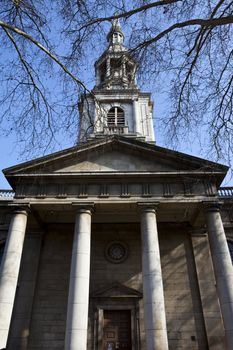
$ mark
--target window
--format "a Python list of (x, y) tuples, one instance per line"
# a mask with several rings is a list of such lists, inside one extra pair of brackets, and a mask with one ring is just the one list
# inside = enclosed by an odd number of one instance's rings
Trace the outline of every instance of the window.
[(114, 107), (110, 109), (107, 115), (107, 124), (109, 127), (120, 126), (125, 126), (125, 123), (124, 112), (121, 108), (117, 107)]
[(227, 241), (229, 250), (231, 256), (232, 264), (233, 262), (233, 242), (231, 241)]

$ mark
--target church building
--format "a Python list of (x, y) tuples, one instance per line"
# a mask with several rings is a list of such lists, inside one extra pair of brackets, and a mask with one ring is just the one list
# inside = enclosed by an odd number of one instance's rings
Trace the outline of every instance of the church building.
[(82, 96), (79, 103), (80, 123), (78, 144), (73, 147), (5, 169), (4, 174), (12, 188), (12, 193), (0, 192), (0, 349), (17, 350), (233, 350), (233, 273), (230, 249), (233, 243), (233, 190), (220, 186), (228, 170), (227, 166), (175, 151), (156, 145), (153, 126), (153, 104), (150, 93), (143, 92), (138, 88), (136, 79), (137, 63), (124, 45), (124, 33), (116, 19), (107, 37), (108, 47), (95, 64), (96, 84), (91, 93)]

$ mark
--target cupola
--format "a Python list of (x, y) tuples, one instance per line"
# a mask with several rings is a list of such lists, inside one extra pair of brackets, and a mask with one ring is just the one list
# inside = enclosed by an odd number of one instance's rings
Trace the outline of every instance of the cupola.
[(113, 21), (112, 20), (112, 25), (110, 30), (107, 36), (107, 40), (109, 44), (107, 49), (95, 63), (96, 77), (96, 84), (95, 89), (129, 89), (136, 88), (136, 72), (137, 64), (124, 45), (124, 34), (122, 30), (118, 19)]

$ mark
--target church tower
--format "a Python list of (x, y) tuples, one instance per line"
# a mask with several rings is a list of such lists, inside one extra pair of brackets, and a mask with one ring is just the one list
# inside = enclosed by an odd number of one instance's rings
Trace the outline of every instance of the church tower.
[(120, 134), (130, 138), (136, 138), (148, 142), (154, 143), (153, 116), (153, 106), (150, 93), (141, 92), (137, 85), (136, 78), (137, 63), (130, 53), (124, 45), (124, 36), (118, 19), (112, 22), (112, 26), (107, 36), (108, 43), (108, 47), (96, 62), (95, 64), (96, 84), (91, 94), (83, 95), (79, 103), (80, 121), (80, 128), (78, 141), (83, 142), (95, 138), (100, 138), (114, 134)]

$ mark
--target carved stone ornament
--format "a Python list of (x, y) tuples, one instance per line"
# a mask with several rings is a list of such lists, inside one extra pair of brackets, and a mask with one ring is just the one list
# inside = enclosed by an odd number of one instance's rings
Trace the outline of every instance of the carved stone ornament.
[(120, 241), (113, 241), (108, 244), (105, 249), (105, 256), (107, 260), (113, 263), (121, 263), (127, 259), (128, 255), (128, 248), (126, 244), (124, 242)]

